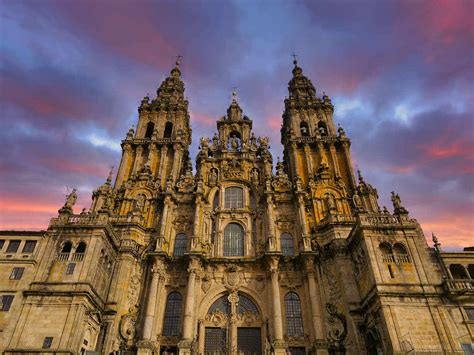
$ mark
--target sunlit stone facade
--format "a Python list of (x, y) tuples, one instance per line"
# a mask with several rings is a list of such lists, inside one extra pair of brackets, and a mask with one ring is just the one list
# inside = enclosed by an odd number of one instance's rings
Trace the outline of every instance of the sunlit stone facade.
[(188, 149), (191, 142), (190, 118), (179, 63), (159, 87), (155, 98), (144, 97), (139, 107), (136, 130), (130, 129), (122, 143), (123, 155), (113, 184), (112, 174), (93, 194), (91, 210), (74, 213), (75, 190), (44, 233), (1, 231), (1, 274), (0, 350), (6, 353), (121, 353), (158, 354), (162, 353), (297, 354), (384, 354), (428, 351), (435, 353), (462, 353), (471, 347), (474, 330), (474, 252), (443, 253), (438, 242), (430, 249), (416, 220), (412, 219), (396, 193), (392, 193), (393, 211), (379, 208), (377, 190), (352, 170), (350, 141), (342, 127), (334, 127), (333, 106), (328, 96), (318, 97), (313, 85), (295, 61), (282, 120), (281, 141), (284, 147), (284, 160), (274, 163), (267, 138), (254, 136), (251, 119), (244, 115), (235, 94), (225, 116), (217, 120), (217, 132), (209, 138), (201, 138), (194, 173)]

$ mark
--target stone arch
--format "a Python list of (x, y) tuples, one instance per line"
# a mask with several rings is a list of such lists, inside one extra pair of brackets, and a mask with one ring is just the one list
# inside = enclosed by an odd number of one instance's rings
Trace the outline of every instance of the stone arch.
[(71, 252), (73, 247), (73, 243), (70, 241), (68, 240), (61, 243), (60, 248), (60, 252), (63, 253), (69, 253)]
[(308, 136), (310, 135), (309, 126), (307, 122), (303, 121), (300, 124), (300, 132), (302, 136)]
[[(198, 317), (205, 317), (210, 307), (221, 297), (230, 295), (229, 290), (223, 287), (218, 287), (215, 292), (209, 293), (203, 297), (198, 307)], [(255, 290), (249, 288), (245, 286), (238, 287), (238, 293), (243, 295), (252, 301), (258, 311), (259, 315), (263, 320), (267, 315), (268, 311), (261, 306), (264, 304), (260, 294)]]
[(75, 250), (76, 253), (85, 253), (87, 246), (86, 242), (82, 241), (80, 241), (77, 246)]
[(383, 255), (386, 255), (393, 254), (392, 248), (390, 244), (387, 242), (383, 242), (379, 244), (379, 248)]
[(326, 123), (324, 121), (320, 120), (317, 125), (317, 129), (319, 134), (322, 136), (326, 136), (328, 135), (328, 131)]
[(154, 129), (155, 126), (153, 122), (150, 121), (147, 123), (145, 135), (144, 137), (147, 139), (151, 138), (153, 133)]
[(392, 249), (394, 254), (403, 255), (408, 255), (408, 251), (406, 247), (403, 243), (398, 242), (394, 244)]
[(166, 123), (164, 129), (163, 138), (171, 138), (173, 130), (173, 123), (169, 121), (167, 122)]

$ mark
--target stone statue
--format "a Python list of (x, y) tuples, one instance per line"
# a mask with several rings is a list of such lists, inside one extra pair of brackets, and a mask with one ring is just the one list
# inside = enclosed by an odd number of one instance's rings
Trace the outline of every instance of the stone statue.
[(355, 206), (357, 210), (362, 210), (363, 208), (361, 197), (356, 193), (355, 192), (353, 198), (354, 206)]
[(252, 184), (257, 185), (259, 184), (259, 173), (257, 169), (253, 169), (251, 172), (251, 178)]
[(74, 188), (70, 194), (66, 196), (66, 201), (64, 207), (70, 209), (73, 207), (77, 200), (77, 198), (76, 189)]
[(250, 137), (250, 147), (251, 149), (255, 149), (256, 147), (256, 138), (253, 132), (252, 133)]
[(326, 198), (328, 209), (331, 211), (336, 210), (336, 203), (333, 195), (331, 194), (326, 194)]
[(393, 191), (391, 193), (391, 201), (392, 201), (395, 213), (400, 213), (404, 214), (408, 213), (408, 212), (405, 207), (402, 206), (400, 196)]
[(232, 150), (236, 151), (238, 150), (239, 144), (237, 139), (235, 135), (233, 135), (230, 140), (230, 143)]
[(215, 133), (212, 140), (213, 140), (213, 144), (216, 148), (219, 144), (219, 140), (217, 134)]
[(136, 200), (135, 202), (135, 206), (134, 210), (140, 212), (142, 211), (144, 206), (145, 200), (145, 196), (143, 194), (139, 194), (141, 195), (138, 195)]
[(216, 171), (215, 169), (211, 169), (209, 175), (208, 181), (210, 186), (214, 186), (216, 185), (218, 176)]

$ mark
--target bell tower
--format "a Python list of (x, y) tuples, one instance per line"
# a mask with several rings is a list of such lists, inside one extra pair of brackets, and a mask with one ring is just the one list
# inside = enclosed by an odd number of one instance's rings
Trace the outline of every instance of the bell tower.
[(188, 102), (184, 96), (185, 85), (181, 79), (180, 63), (178, 59), (170, 74), (161, 84), (157, 91), (156, 98), (151, 100), (148, 95), (143, 98), (138, 109), (139, 117), (136, 132), (132, 127), (127, 134), (126, 139), (122, 141), (123, 154), (114, 188), (121, 188), (130, 179), (135, 179), (142, 173), (151, 174), (156, 183), (156, 188), (163, 189), (168, 178), (174, 184), (177, 180), (183, 167), (183, 163), (187, 163), (189, 159), (188, 149), (191, 142), (191, 130), (189, 121)]
[(351, 163), (350, 150), (350, 141), (346, 136), (342, 127), (335, 128), (333, 117), (334, 107), (329, 97), (325, 93), (319, 98), (311, 80), (304, 75), (295, 58), (291, 79), (288, 85), (289, 96), (285, 100), (285, 107), (281, 132), (281, 140), (284, 147), (284, 158), (288, 168), (288, 173), (293, 182), (304, 191), (309, 192), (306, 197), (305, 210), (311, 212), (306, 216), (307, 230), (312, 228), (329, 215), (338, 214), (351, 215), (351, 199), (357, 185)]

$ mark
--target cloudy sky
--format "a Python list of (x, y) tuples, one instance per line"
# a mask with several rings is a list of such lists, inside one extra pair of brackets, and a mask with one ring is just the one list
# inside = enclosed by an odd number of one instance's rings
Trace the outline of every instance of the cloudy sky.
[(44, 229), (62, 204), (68, 188), (76, 187), (80, 196), (75, 211), (90, 205), (91, 191), (104, 181), (111, 165), (118, 167), (120, 159), (120, 141), (137, 118), (137, 107), (144, 94), (155, 95), (156, 89), (172, 68), (176, 55), (183, 55), (181, 67), (189, 101), (193, 135), (192, 156), (196, 153), (199, 137), (213, 135), (216, 121), (229, 106), (232, 87), (236, 85), (242, 109), (253, 120), (256, 134), (270, 136), (274, 157), (282, 155), (279, 133), (283, 103), (291, 75), (293, 51), (297, 54), (300, 66), (315, 85), (319, 96), (325, 91), (335, 103), (335, 121), (341, 123), (351, 140), (354, 162), (363, 172), (367, 181), (378, 188), (381, 205), (390, 206), (389, 191), (396, 190), (413, 217), (419, 220), (427, 237), (435, 231), (444, 246), (457, 249), (474, 243), (471, 220), (474, 215), (474, 127), (474, 0), (425, 1), (348, 1), (338, 0), (316, 1), (212, 1), (159, 1), (87, 0), (35, 1), (2, 0), (0, 4), (0, 118), (0, 139), (3, 151), (0, 157), (0, 229)]

